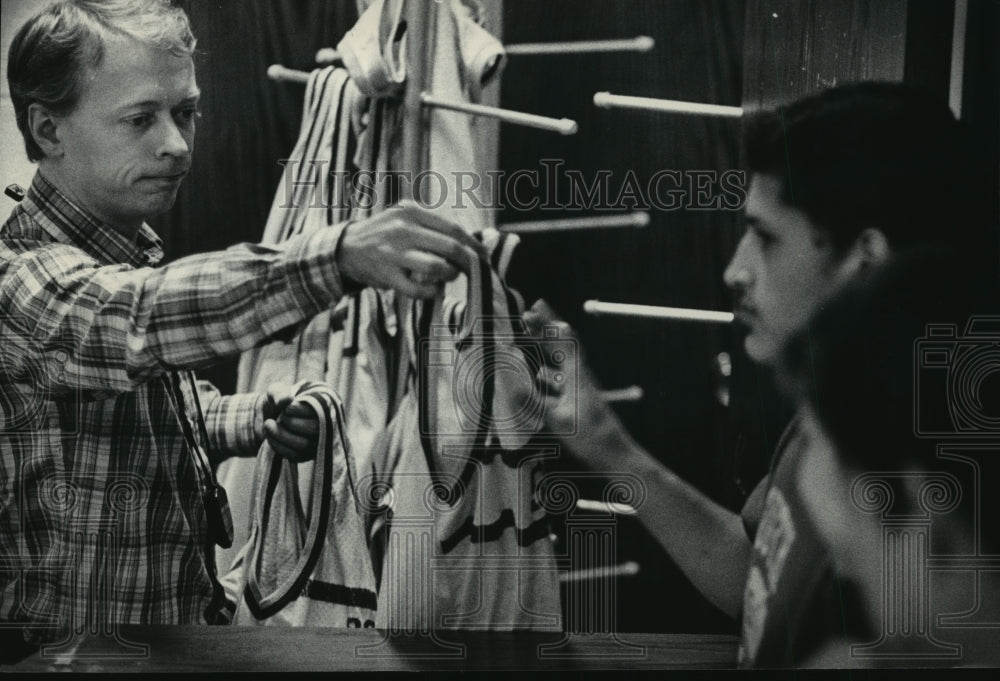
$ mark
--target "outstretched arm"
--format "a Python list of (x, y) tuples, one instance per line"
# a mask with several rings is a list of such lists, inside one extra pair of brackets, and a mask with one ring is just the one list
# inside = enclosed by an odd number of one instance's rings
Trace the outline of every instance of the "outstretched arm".
[[(639, 476), (646, 488), (645, 502), (638, 508), (638, 518), (701, 593), (721, 610), (735, 619), (741, 608), (751, 546), (739, 515), (723, 507), (671, 471), (646, 451), (628, 434), (615, 414), (602, 398), (598, 385), (580, 352), (575, 372), (561, 372), (562, 381), (555, 381), (549, 368), (543, 366), (539, 378), (545, 385), (545, 416), (552, 432), (571, 432), (575, 421), (576, 433), (563, 438), (562, 443), (572, 456), (594, 471), (611, 473), (626, 472)], [(532, 327), (559, 326), (564, 337), (571, 336), (569, 326), (557, 319), (549, 307), (540, 301), (526, 317)]]
[(193, 255), (160, 268), (102, 264), (74, 246), (43, 241), (28, 245), (0, 243), (0, 334), (8, 351), (3, 376), (12, 383), (30, 383), (44, 396), (88, 395), (90, 399), (105, 399), (117, 393), (126, 392), (166, 371), (200, 367), (252, 348), (290, 326), (304, 322), (334, 303), (344, 292), (344, 279), (362, 286), (388, 287), (412, 297), (431, 297), (440, 292), (443, 282), (455, 277), (483, 247), (458, 227), (415, 205), (401, 205), (361, 222), (340, 225), (289, 240), (278, 247), (243, 244), (221, 252)]

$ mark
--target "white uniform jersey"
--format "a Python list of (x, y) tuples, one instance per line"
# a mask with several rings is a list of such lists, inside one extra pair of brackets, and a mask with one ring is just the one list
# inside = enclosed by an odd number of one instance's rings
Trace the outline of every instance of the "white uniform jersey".
[(534, 378), (542, 351), (521, 327), (522, 303), (493, 267), (507, 264), (518, 237), (490, 231), (481, 237), (492, 251), (491, 262), (474, 262), (461, 299), (443, 297), (432, 304), (415, 305), (412, 324), (402, 328), (397, 347), (401, 356), (398, 407), (386, 432), (374, 440), (371, 457), (374, 471), (367, 498), (375, 499), (371, 531), (375, 568), (381, 579), (377, 625), (394, 630), (437, 628), (488, 629), (559, 629), (561, 623), (558, 574), (546, 516), (534, 497), (535, 484), (553, 450), (529, 446), (542, 427)]
[[(233, 624), (258, 625), (340, 627), (373, 627), (377, 602), (375, 577), (367, 548), (365, 518), (357, 496), (357, 469), (344, 429), (344, 410), (340, 399), (324, 384), (306, 384), (300, 388), (295, 399), (312, 408), (320, 425), (316, 460), (307, 472), (275, 455), (266, 442), (257, 457), (252, 492), (250, 538), (243, 550), (238, 589), (240, 596)], [(303, 486), (311, 490), (308, 500), (301, 499), (299, 491)]]

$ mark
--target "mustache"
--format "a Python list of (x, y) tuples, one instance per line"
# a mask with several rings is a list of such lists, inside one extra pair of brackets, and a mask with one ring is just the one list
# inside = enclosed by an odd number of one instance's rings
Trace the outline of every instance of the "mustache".
[(745, 314), (753, 315), (757, 313), (757, 308), (746, 299), (742, 297), (734, 301), (733, 308), (734, 312), (741, 312)]

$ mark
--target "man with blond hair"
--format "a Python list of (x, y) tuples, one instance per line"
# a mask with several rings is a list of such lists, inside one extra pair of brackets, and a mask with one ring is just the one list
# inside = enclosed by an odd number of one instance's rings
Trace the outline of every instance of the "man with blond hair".
[(265, 437), (277, 452), (295, 460), (309, 456), (316, 432), (316, 422), (284, 392), (224, 396), (194, 379), (191, 370), (247, 350), (331, 307), (346, 292), (372, 285), (422, 299), (436, 295), (480, 247), (459, 228), (413, 206), (396, 206), (370, 219), (293, 238), (279, 248), (242, 244), (222, 252), (192, 256), (160, 268), (161, 241), (145, 220), (171, 208), (191, 162), (199, 99), (192, 56), (196, 44), (185, 13), (166, 0), (68, 0), (45, 7), (21, 28), (11, 43), (7, 78), (28, 157), (39, 165), (30, 189), (0, 231), (0, 657), (19, 659), (40, 642), (115, 623), (168, 624), (226, 622), (229, 608), (216, 576), (213, 545), (232, 541), (229, 509), (211, 471), (224, 456), (253, 456)]

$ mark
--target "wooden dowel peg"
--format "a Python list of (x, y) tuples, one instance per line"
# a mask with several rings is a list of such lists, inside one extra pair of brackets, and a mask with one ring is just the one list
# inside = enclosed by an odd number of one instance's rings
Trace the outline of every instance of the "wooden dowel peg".
[(489, 106), (443, 100), (426, 92), (421, 94), (421, 99), (424, 105), (479, 116), (494, 118), (508, 123), (552, 131), (565, 135), (575, 134), (578, 129), (577, 122), (567, 119), (556, 119), (498, 108)]
[(644, 390), (639, 386), (630, 386), (625, 388), (610, 390), (605, 390), (601, 392), (601, 397), (608, 403), (632, 403), (641, 401), (644, 396)]
[(508, 223), (498, 227), (498, 231), (522, 234), (580, 230), (591, 229), (622, 228), (642, 228), (648, 226), (650, 219), (649, 214), (645, 212), (632, 212), (623, 214), (590, 216), (585, 217)]
[(342, 60), (339, 52), (333, 48), (320, 48), (315, 55), (315, 61), (317, 65), (324, 66), (330, 65), (336, 63), (340, 63)]
[(578, 499), (576, 505), (578, 510), (591, 512), (608, 513), (616, 515), (623, 515), (634, 516), (638, 512), (631, 506), (626, 504), (585, 499)]
[(290, 69), (278, 64), (273, 64), (267, 70), (267, 76), (272, 80), (286, 82), (307, 83), (310, 76), (310, 72), (301, 71)]
[[(638, 36), (630, 39), (626, 39), (532, 43), (524, 43), (508, 45), (504, 47), (505, 54), (527, 56), (540, 55), (615, 52), (649, 52), (655, 47), (655, 40), (648, 36)], [(341, 62), (341, 55), (336, 49), (328, 47), (319, 49), (315, 56), (316, 63), (323, 66)]]
[(620, 565), (608, 567), (591, 568), (579, 570), (573, 570), (560, 574), (560, 581), (564, 583), (569, 582), (627, 576), (633, 576), (639, 573), (639, 564), (633, 560)]
[(682, 308), (616, 303), (610, 303), (594, 300), (589, 300), (584, 303), (584, 311), (595, 316), (603, 315), (622, 316), (641, 318), (693, 321), (728, 324), (733, 322), (735, 318), (733, 313), (727, 312)]
[(526, 43), (507, 45), (503, 48), (508, 55), (542, 55), (610, 52), (647, 52), (653, 49), (655, 43), (654, 39), (648, 36), (639, 36), (631, 39), (538, 43)]
[(596, 92), (592, 100), (596, 106), (604, 108), (623, 108), (638, 109), (658, 112), (729, 117), (741, 117), (744, 109), (737, 107), (663, 99), (618, 95), (605, 92)]

